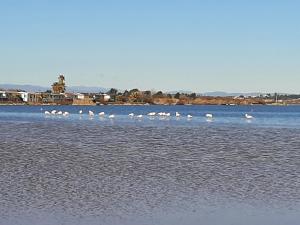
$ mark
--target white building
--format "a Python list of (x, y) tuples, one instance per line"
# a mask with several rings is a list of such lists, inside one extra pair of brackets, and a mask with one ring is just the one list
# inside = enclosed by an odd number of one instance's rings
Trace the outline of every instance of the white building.
[(29, 98), (29, 93), (27, 92), (18, 92), (23, 100), (23, 102), (28, 102)]
[(93, 99), (97, 102), (102, 102), (100, 101), (108, 102), (111, 98), (111, 96), (107, 94), (104, 94), (100, 93), (102, 94), (97, 94), (93, 96)]
[(104, 101), (109, 101), (111, 97), (109, 96), (111, 95), (105, 94), (103, 95)]
[(85, 99), (85, 95), (80, 93), (77, 93), (76, 96), (77, 99), (84, 100)]
[(6, 98), (7, 96), (5, 91), (0, 91), (0, 97), (2, 98)]

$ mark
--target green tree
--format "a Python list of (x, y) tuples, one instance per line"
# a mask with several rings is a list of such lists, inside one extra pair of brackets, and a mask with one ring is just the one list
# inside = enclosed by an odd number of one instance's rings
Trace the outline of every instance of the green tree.
[(143, 94), (145, 97), (151, 97), (152, 94), (151, 91), (147, 90), (148, 91), (144, 91)]
[(180, 98), (180, 94), (181, 93), (177, 92), (174, 97), (174, 98), (179, 99)]
[(111, 101), (115, 101), (116, 100), (116, 96), (118, 92), (118, 90), (114, 88), (111, 88), (106, 94), (110, 95), (111, 98), (110, 99)]
[(136, 89), (133, 89), (129, 91), (129, 95), (131, 95), (135, 93), (139, 92), (139, 89), (135, 88)]
[(123, 96), (126, 97), (130, 96), (129, 95), (129, 91), (127, 90), (126, 90), (123, 92)]
[(107, 94), (112, 95), (116, 95), (118, 91), (117, 89), (113, 88), (111, 88), (107, 93)]
[(196, 97), (196, 93), (191, 93), (189, 96), (190, 98), (195, 99)]
[(164, 95), (162, 91), (159, 91), (152, 96), (154, 97), (158, 97), (159, 98), (164, 97)]

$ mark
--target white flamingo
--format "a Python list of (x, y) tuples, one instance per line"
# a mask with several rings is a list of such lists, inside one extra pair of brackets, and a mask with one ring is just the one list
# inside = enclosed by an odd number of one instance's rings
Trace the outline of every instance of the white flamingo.
[(146, 115), (150, 116), (155, 116), (157, 114), (155, 112), (151, 112)]
[(210, 119), (213, 118), (213, 115), (209, 113), (208, 113), (204, 116), (207, 116), (205, 117)]
[(248, 119), (253, 119), (254, 117), (248, 114), (245, 114), (245, 118)]

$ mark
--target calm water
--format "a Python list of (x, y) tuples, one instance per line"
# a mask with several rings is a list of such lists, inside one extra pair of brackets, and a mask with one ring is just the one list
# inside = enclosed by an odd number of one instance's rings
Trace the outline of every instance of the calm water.
[[(113, 106), (80, 107), (74, 106), (56, 107), (0, 106), (0, 225), (24, 225), (67, 225), (71, 224), (88, 225), (148, 225), (219, 224), (232, 225), (273, 224), (277, 225), (299, 224), (300, 218), (300, 106), (281, 107), (261, 106)], [(117, 116), (113, 119), (95, 117), (91, 118), (86, 114), (89, 109), (97, 113), (103, 111), (107, 114), (113, 113)], [(45, 116), (43, 111), (53, 109), (71, 112), (69, 116)], [(171, 112), (173, 116), (166, 118), (145, 116), (149, 112)], [(130, 112), (144, 115), (142, 119), (127, 117)], [(253, 115), (254, 120), (247, 120), (242, 116), (246, 113)], [(206, 120), (205, 113), (213, 113), (214, 120)], [(176, 110), (182, 114), (181, 118), (173, 117)], [(77, 113), (81, 108), (86, 113), (81, 116)], [(189, 114), (193, 115), (192, 120), (185, 117)]]

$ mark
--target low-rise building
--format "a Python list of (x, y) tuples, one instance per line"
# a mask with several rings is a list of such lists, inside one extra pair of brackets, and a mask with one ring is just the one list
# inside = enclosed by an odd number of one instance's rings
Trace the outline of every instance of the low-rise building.
[(49, 100), (50, 93), (37, 92), (35, 93), (29, 93), (28, 96), (28, 103), (31, 104), (35, 105), (38, 104), (45, 104), (49, 103), (48, 98)]
[(93, 95), (93, 99), (96, 103), (100, 103), (107, 102), (111, 99), (110, 95), (106, 94), (99, 93), (101, 94), (95, 94)]
[(8, 101), (8, 97), (7, 96), (6, 91), (0, 91), (0, 103), (3, 103)]
[(0, 99), (1, 103), (14, 104), (22, 104), (23, 102), (23, 100), (20, 93), (16, 90), (10, 90), (6, 91), (0, 91)]
[(95, 103), (92, 97), (87, 94), (85, 95), (86, 94), (81, 94), (79, 98), (78, 97), (78, 96), (74, 98), (73, 99), (73, 105), (95, 105)]
[(27, 92), (21, 91), (23, 92), (18, 92), (20, 95), (24, 103), (25, 101), (27, 103), (29, 99), (29, 93)]
[(75, 98), (79, 100), (84, 100), (85, 99), (85, 95), (81, 93), (77, 93), (76, 95), (75, 93)]

